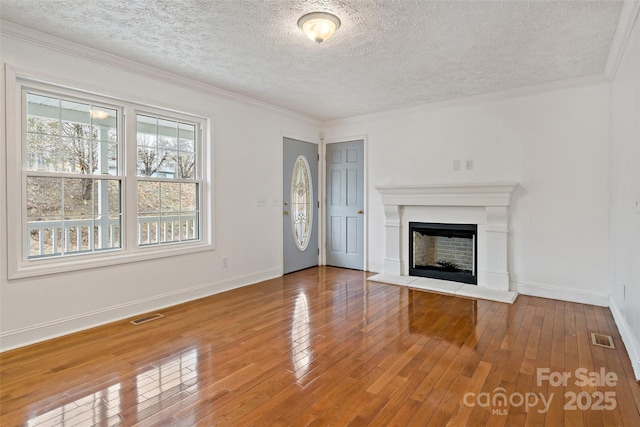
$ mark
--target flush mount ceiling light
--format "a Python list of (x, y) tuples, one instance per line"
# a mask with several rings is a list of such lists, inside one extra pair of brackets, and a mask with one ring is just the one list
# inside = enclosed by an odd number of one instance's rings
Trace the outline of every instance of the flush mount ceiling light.
[(302, 16), (298, 21), (298, 25), (310, 39), (319, 43), (323, 42), (331, 37), (335, 31), (339, 28), (341, 23), (338, 17), (332, 14), (323, 12), (314, 12)]

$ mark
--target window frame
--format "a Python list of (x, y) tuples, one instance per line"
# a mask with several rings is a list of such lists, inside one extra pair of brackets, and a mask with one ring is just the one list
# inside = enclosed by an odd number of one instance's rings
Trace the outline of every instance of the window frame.
[[(16, 71), (7, 65), (5, 69), (6, 119), (6, 138), (7, 222), (6, 227), (8, 280), (93, 268), (211, 250), (215, 249), (213, 234), (213, 153), (211, 135), (211, 119), (204, 116), (117, 98), (67, 84), (63, 84), (51, 78), (40, 78), (30, 73)], [(120, 197), (121, 215), (120, 248), (33, 258), (28, 258), (29, 236), (27, 232), (27, 179), (29, 175), (27, 159), (27, 109), (26, 94), (28, 90), (41, 94), (55, 97), (76, 99), (81, 102), (92, 103), (108, 106), (118, 111), (118, 175), (91, 174), (92, 179), (109, 178), (119, 178), (121, 183)], [(137, 185), (136, 124), (136, 112), (145, 113), (194, 124), (196, 128), (196, 159), (199, 172), (198, 239), (154, 245), (138, 245)], [(31, 171), (31, 175), (47, 176), (48, 172)], [(64, 173), (52, 173), (56, 176), (68, 176)]]

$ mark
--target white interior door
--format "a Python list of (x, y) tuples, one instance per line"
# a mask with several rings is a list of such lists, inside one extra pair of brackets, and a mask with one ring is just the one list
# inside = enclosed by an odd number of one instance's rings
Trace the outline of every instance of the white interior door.
[(327, 265), (364, 270), (364, 140), (350, 142), (327, 144), (326, 172), (327, 186), (327, 210), (326, 214), (327, 232), (326, 245)]
[(284, 256), (283, 269), (284, 274), (318, 265), (318, 190), (318, 146), (310, 143), (284, 138), (283, 143), (283, 239)]

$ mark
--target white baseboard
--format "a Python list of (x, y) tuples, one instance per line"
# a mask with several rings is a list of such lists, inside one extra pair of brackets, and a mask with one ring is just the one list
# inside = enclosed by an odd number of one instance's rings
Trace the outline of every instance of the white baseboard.
[(152, 297), (124, 304), (77, 315), (6, 332), (0, 334), (0, 352), (22, 347), (47, 340), (145, 313), (190, 301), (281, 276), (279, 269), (270, 269), (261, 271), (248, 275), (236, 277)]
[(612, 298), (609, 306), (618, 329), (631, 361), (636, 380), (640, 381), (640, 343), (636, 337), (632, 334), (632, 329), (613, 300)]
[(610, 293), (596, 292), (567, 288), (560, 288), (543, 285), (533, 284), (528, 284), (516, 282), (511, 282), (510, 289), (515, 290), (520, 294), (559, 300), (607, 307), (609, 306)]
[(377, 263), (369, 262), (367, 270), (369, 272), (375, 273), (379, 273), (379, 274), (384, 272), (384, 264), (382, 263)]

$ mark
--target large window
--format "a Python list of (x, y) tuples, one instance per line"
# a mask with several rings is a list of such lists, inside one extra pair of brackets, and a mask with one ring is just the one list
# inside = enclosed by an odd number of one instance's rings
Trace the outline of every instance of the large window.
[(20, 184), (8, 188), (8, 200), (18, 202), (9, 206), (9, 248), (18, 248), (10, 254), (10, 278), (151, 258), (173, 253), (211, 249), (210, 221), (203, 216), (210, 213), (210, 186), (205, 179), (209, 174), (210, 165), (206, 160), (206, 119), (199, 117), (98, 96), (16, 77), (14, 85), (16, 105), (7, 109), (8, 139), (7, 179)]

